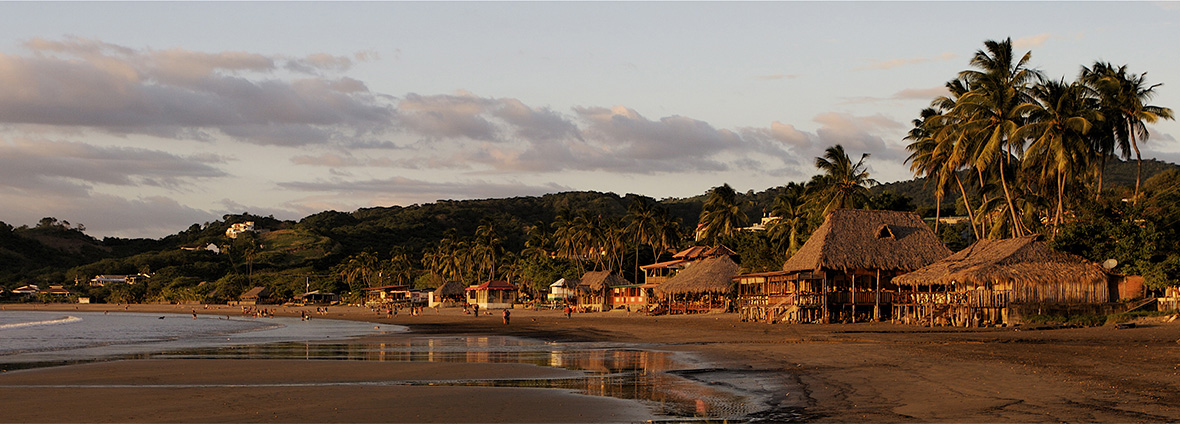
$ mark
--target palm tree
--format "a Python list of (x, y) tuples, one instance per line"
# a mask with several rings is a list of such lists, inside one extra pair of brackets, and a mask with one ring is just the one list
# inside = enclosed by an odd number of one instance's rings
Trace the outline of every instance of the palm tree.
[(408, 255), (403, 246), (395, 246), (391, 251), (391, 257), (387, 264), (387, 268), (389, 272), (395, 279), (396, 284), (401, 285), (408, 285), (411, 281), (409, 273), (413, 269)]
[(937, 234), (941, 217), (941, 207), (949, 181), (948, 175), (953, 175), (958, 169), (949, 166), (948, 159), (951, 149), (941, 146), (939, 142), (950, 139), (945, 137), (941, 139), (935, 138), (930, 129), (940, 114), (935, 108), (925, 108), (920, 113), (920, 118), (912, 121), (913, 127), (902, 140), (912, 141), (905, 148), (912, 153), (904, 161), (911, 163), (910, 167), (915, 176), (926, 178), (924, 185), (930, 185), (933, 180), (936, 205), (936, 217), (934, 230)]
[(1029, 122), (1018, 130), (1016, 137), (1032, 141), (1027, 149), (1023, 165), (1025, 169), (1039, 168), (1039, 178), (1043, 188), (1051, 177), (1056, 189), (1056, 204), (1053, 221), (1053, 236), (1055, 237), (1064, 212), (1064, 193), (1067, 182), (1075, 180), (1077, 174), (1087, 169), (1095, 155), (1084, 137), (1100, 117), (1097, 112), (1095, 95), (1090, 88), (1080, 83), (1067, 84), (1062, 80), (1042, 83), (1032, 88), (1031, 92), (1037, 103), (1024, 104), (1019, 113), (1028, 115)]
[(769, 235), (781, 246), (785, 237), (785, 257), (788, 258), (798, 251), (801, 246), (799, 238), (807, 219), (808, 215), (805, 209), (806, 202), (805, 195), (806, 188), (799, 183), (791, 182), (784, 189), (775, 199), (771, 214), (779, 219), (773, 221), (768, 231)]
[(978, 169), (990, 169), (995, 166), (1013, 224), (1013, 236), (1025, 235), (1017, 215), (1007, 177), (1016, 160), (1023, 154), (1024, 142), (1014, 135), (1023, 121), (1018, 109), (1021, 105), (1032, 101), (1028, 93), (1029, 86), (1042, 78), (1039, 72), (1028, 67), (1031, 51), (1016, 59), (1013, 55), (1011, 39), (1000, 41), (985, 41), (985, 49), (977, 51), (969, 63), (977, 69), (962, 71), (959, 77), (968, 82), (971, 89), (957, 100), (954, 113), (964, 120), (963, 131), (967, 131), (969, 137), (978, 137), (982, 142), (973, 159), (972, 166)]
[(1169, 108), (1146, 104), (1154, 97), (1156, 88), (1163, 84), (1147, 85), (1146, 74), (1132, 74), (1127, 71), (1126, 66), (1114, 67), (1107, 63), (1098, 62), (1091, 68), (1083, 68), (1083, 78), (1096, 88), (1101, 95), (1106, 120), (1110, 122), (1114, 140), (1119, 146), (1124, 158), (1128, 158), (1133, 148), (1137, 162), (1136, 184), (1132, 203), (1137, 205), (1141, 182), (1142, 159), (1138, 143), (1147, 141), (1150, 135), (1146, 126), (1161, 119), (1173, 120), (1173, 111)]
[(815, 183), (814, 190), (820, 197), (825, 205), (823, 212), (825, 216), (838, 208), (854, 208), (864, 204), (869, 198), (868, 188), (878, 183), (871, 178), (864, 162), (870, 155), (866, 153), (854, 164), (841, 145), (836, 145), (825, 150), (824, 156), (816, 158), (815, 166), (823, 172), (814, 178)]
[(473, 248), (475, 256), (476, 265), (478, 266), (478, 279), (482, 280), (485, 270), (488, 274), (488, 280), (496, 280), (497, 258), (501, 250), (502, 240), (495, 230), (494, 223), (485, 219), (476, 230)]
[(639, 248), (641, 244), (645, 244), (652, 245), (651, 241), (655, 234), (655, 222), (657, 213), (653, 204), (645, 198), (638, 198), (628, 206), (626, 231), (631, 237), (634, 243), (635, 257), (635, 275), (639, 276)]
[(664, 252), (679, 245), (681, 241), (681, 234), (680, 232), (681, 218), (671, 218), (666, 208), (658, 208), (656, 218), (654, 224), (654, 230), (651, 247), (652, 247), (654, 260), (658, 262), (661, 256), (660, 252)]
[(718, 239), (722, 237), (728, 237), (742, 227), (747, 219), (737, 198), (737, 193), (727, 183), (710, 190), (706, 198), (699, 220), (704, 224), (703, 239), (712, 244), (718, 244)]

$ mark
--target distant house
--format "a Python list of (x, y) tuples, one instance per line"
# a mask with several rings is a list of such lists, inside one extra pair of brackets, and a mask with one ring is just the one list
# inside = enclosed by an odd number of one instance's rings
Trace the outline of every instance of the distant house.
[(89, 285), (99, 287), (114, 283), (119, 283), (134, 284), (146, 281), (151, 276), (141, 273), (140, 274), (130, 275), (98, 275), (91, 279)]
[(642, 311), (646, 310), (649, 300), (648, 291), (640, 284), (625, 284), (627, 285), (614, 286), (610, 288), (610, 303), (613, 309), (625, 308), (629, 311)]
[(301, 303), (308, 304), (330, 304), (340, 300), (339, 296), (333, 293), (324, 293), (317, 290), (302, 294), (298, 298)]
[(67, 289), (65, 289), (63, 285), (51, 285), (49, 289), (43, 290), (42, 293), (52, 296), (67, 297), (73, 293)]
[(550, 285), (550, 291), (546, 299), (551, 302), (561, 302), (573, 300), (577, 295), (577, 287), (578, 283), (575, 281), (570, 281), (564, 278), (562, 278)]
[(408, 285), (388, 285), (386, 286), (373, 287), (365, 289), (366, 295), (366, 305), (376, 306), (385, 305), (408, 306), (411, 301), (411, 294)]
[(613, 288), (626, 286), (631, 283), (610, 271), (593, 271), (585, 273), (579, 281), (577, 306), (580, 310), (597, 312), (613, 310), (611, 293)]
[(240, 304), (251, 305), (255, 305), (265, 303), (269, 296), (269, 290), (264, 286), (259, 286), (253, 288), (240, 296)]
[(36, 285), (25, 285), (11, 290), (11, 293), (17, 294), (30, 295), (40, 293), (41, 289)]
[(692, 246), (673, 255), (673, 260), (655, 263), (639, 267), (645, 272), (644, 282), (647, 288), (651, 288), (674, 276), (678, 272), (694, 262), (718, 256), (735, 256), (735, 252), (724, 246)]
[(506, 281), (488, 281), (479, 285), (466, 288), (467, 303), (473, 305), (477, 305), (482, 308), (487, 309), (501, 309), (512, 308), (516, 300), (517, 287)]
[(226, 230), (226, 236), (232, 239), (236, 239), (238, 235), (247, 232), (251, 232), (255, 231), (255, 223), (252, 221), (246, 221), (248, 222), (238, 223), (232, 224), (231, 227)]

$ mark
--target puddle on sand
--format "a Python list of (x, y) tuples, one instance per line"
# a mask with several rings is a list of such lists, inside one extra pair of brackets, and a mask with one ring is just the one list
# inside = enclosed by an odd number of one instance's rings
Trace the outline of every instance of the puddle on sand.
[[(764, 421), (772, 407), (767, 393), (775, 387), (768, 380), (751, 383), (755, 378), (724, 379), (725, 383), (709, 378), (697, 378), (702, 372), (683, 359), (683, 354), (645, 349), (643, 345), (626, 345), (595, 343), (554, 343), (499, 336), (407, 337), (399, 342), (367, 342), (360, 339), (345, 343), (282, 343), (213, 349), (192, 350), (153, 356), (159, 358), (307, 359), (312, 360), (340, 360), (420, 362), (515, 363), (560, 368), (583, 372), (583, 377), (565, 378), (413, 380), (396, 383), (408, 385), (437, 385), (544, 388), (573, 390), (585, 394), (640, 401), (674, 421), (693, 420)], [(775, 410), (775, 421), (802, 421), (802, 416), (790, 411)]]

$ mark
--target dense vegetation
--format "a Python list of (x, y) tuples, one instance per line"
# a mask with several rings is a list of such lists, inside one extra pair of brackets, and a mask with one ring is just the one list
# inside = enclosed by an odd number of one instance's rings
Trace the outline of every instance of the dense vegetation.
[[(1052, 81), (1026, 66), (1030, 56), (1013, 57), (1010, 41), (990, 42), (971, 59), (971, 68), (947, 84), (949, 95), (933, 100), (906, 137), (916, 180), (880, 185), (867, 173), (867, 153), (856, 161), (838, 144), (814, 160), (818, 173), (810, 181), (739, 194), (725, 183), (693, 198), (659, 200), (631, 194), (572, 192), (533, 197), (458, 201), (318, 213), (295, 222), (247, 214), (227, 215), (158, 240), (107, 238), (100, 241), (86, 235), (84, 227), (44, 217), (35, 227), (0, 225), (0, 284), (9, 289), (26, 284), (61, 284), (98, 302), (162, 302), (231, 300), (253, 286), (267, 285), (278, 298), (289, 298), (312, 289), (359, 296), (363, 288), (391, 285), (434, 287), (445, 281), (477, 282), (502, 278), (537, 292), (559, 278), (575, 278), (590, 270), (612, 270), (635, 282), (640, 266), (669, 259), (671, 253), (694, 244), (728, 246), (739, 254), (743, 272), (775, 270), (804, 243), (829, 210), (842, 207), (918, 211), (954, 251), (982, 237), (1010, 237), (1038, 233), (1051, 239), (1055, 247), (1096, 261), (1117, 260), (1115, 272), (1144, 275), (1153, 289), (1180, 281), (1180, 166), (1139, 159), (1138, 146), (1149, 139), (1145, 123), (1171, 118), (1171, 109), (1145, 104), (1158, 85), (1147, 85), (1143, 76), (1102, 62), (1083, 69), (1077, 82)], [(86, 283), (97, 274), (151, 274), (146, 283), (91, 287)], [(227, 228), (249, 220), (261, 231), (226, 237)], [(943, 224), (937, 219), (947, 215), (967, 216), (966, 223)], [(764, 231), (741, 230), (769, 215)]]

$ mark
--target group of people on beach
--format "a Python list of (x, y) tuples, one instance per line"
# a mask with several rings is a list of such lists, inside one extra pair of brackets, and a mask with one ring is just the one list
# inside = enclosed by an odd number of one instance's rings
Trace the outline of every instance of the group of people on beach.
[[(392, 318), (398, 316), (400, 309), (395, 306), (391, 306), (387, 307), (378, 307), (370, 308), (379, 316), (384, 315), (388, 318)], [(411, 316), (418, 316), (424, 314), (425, 307), (421, 306), (412, 306), (408, 308)]]
[(274, 318), (274, 311), (269, 309), (263, 308), (257, 308), (253, 306), (243, 306), (242, 309), (243, 309), (242, 314), (244, 316), (251, 316), (260, 318), (264, 317), (269, 318)]

